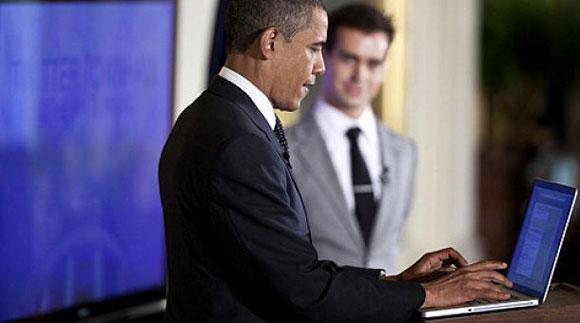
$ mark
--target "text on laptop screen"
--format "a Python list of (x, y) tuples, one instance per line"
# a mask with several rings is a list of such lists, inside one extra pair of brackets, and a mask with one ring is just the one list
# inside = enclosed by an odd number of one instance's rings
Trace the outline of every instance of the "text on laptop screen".
[(547, 286), (551, 270), (557, 254), (562, 234), (567, 222), (567, 218), (574, 198), (574, 189), (553, 184), (536, 181), (527, 207), (525, 219), (517, 243), (507, 277), (512, 281), (519, 291), (536, 297), (541, 298)]

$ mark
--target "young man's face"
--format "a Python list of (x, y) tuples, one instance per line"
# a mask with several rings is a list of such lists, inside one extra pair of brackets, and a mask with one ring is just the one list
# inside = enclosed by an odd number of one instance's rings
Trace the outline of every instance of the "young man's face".
[(293, 111), (299, 109), (301, 102), (309, 91), (309, 87), (315, 83), (315, 77), (324, 73), (325, 67), (322, 55), (322, 48), (326, 40), (328, 21), (326, 12), (320, 8), (314, 8), (312, 15), (311, 23), (309, 27), (296, 33), (290, 42), (281, 44), (281, 54), (278, 58), (277, 65), (277, 82), (272, 88), (270, 97), (276, 107), (282, 110)]
[(327, 64), (327, 72), (324, 77), (322, 94), (327, 102), (350, 115), (359, 115), (366, 106), (370, 106), (372, 100), (377, 94), (384, 77), (385, 70), (384, 65), (389, 44), (387, 34), (383, 32), (366, 33), (359, 30), (347, 27), (339, 27), (336, 32), (335, 42), (332, 50), (325, 52), (324, 58)]

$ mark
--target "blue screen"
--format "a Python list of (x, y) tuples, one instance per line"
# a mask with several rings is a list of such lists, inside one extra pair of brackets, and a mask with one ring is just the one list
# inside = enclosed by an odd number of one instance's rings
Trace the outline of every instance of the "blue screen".
[(16, 2), (0, 3), (0, 321), (63, 309), (80, 303), (91, 302), (164, 286), (163, 222), (157, 182), (157, 166), (161, 150), (171, 124), (174, 1), (92, 1), (88, 2)]
[(527, 208), (525, 217), (508, 273), (508, 277), (514, 284), (517, 290), (539, 298), (543, 296), (548, 285), (552, 269), (569, 216), (575, 194), (575, 189), (557, 184), (540, 181), (536, 181)]

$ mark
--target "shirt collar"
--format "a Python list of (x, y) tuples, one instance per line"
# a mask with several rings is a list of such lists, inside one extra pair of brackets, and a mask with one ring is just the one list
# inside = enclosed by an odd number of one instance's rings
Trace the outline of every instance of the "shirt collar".
[(351, 118), (322, 99), (318, 99), (314, 109), (314, 114), (318, 124), (325, 139), (337, 138), (336, 133), (341, 133), (346, 135), (347, 130), (353, 127), (357, 127), (361, 129), (361, 135), (372, 143), (378, 142), (377, 123), (376, 118), (370, 106), (366, 107), (360, 117), (356, 119)]
[(229, 81), (240, 88), (240, 89), (247, 94), (265, 118), (272, 130), (275, 128), (276, 118), (273, 106), (270, 100), (266, 96), (266, 95), (247, 79), (242, 75), (227, 67), (223, 66), (218, 75)]

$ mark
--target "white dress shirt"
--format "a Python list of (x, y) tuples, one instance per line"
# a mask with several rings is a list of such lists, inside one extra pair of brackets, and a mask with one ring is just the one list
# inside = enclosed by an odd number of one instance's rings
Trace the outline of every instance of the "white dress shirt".
[(236, 72), (230, 69), (225, 66), (223, 66), (218, 75), (231, 82), (238, 87), (247, 94), (265, 118), (273, 131), (275, 127), (276, 118), (273, 106), (271, 102), (261, 90), (259, 89), (247, 79), (243, 76)]
[(361, 116), (357, 119), (351, 118), (342, 112), (331, 106), (323, 100), (319, 99), (314, 107), (313, 111), (315, 120), (320, 130), (343, 192), (346, 203), (350, 213), (354, 215), (355, 211), (355, 205), (352, 181), (351, 159), (350, 152), (350, 143), (346, 133), (351, 127), (357, 127), (361, 129), (361, 133), (357, 139), (360, 151), (365, 161), (373, 187), (373, 193), (376, 200), (380, 199), (382, 191), (382, 186), (381, 177), (383, 170), (380, 145), (378, 135), (377, 122), (374, 114), (370, 106), (365, 109)]

